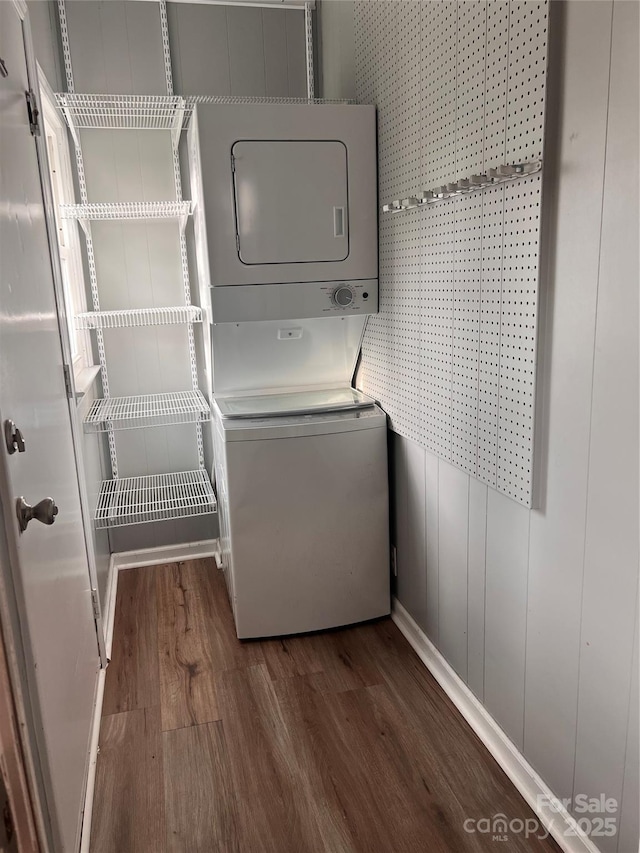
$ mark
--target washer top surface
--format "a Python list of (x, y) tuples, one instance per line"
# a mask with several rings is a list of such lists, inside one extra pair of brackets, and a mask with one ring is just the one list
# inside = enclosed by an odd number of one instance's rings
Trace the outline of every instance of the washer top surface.
[(214, 421), (221, 439), (225, 443), (230, 442), (300, 438), (315, 435), (326, 435), (373, 429), (386, 429), (387, 422), (386, 415), (376, 404), (368, 405), (364, 408), (318, 411), (304, 414), (287, 412), (277, 416), (230, 417), (222, 418), (217, 399), (213, 400)]
[(374, 400), (349, 386), (335, 389), (307, 389), (293, 392), (243, 396), (216, 396), (216, 403), (223, 419), (248, 419), (292, 416), (341, 411), (350, 411), (369, 408), (374, 405)]

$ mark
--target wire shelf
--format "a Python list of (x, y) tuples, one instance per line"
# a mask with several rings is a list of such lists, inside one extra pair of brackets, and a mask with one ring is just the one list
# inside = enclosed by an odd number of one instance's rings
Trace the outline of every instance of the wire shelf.
[(216, 512), (216, 499), (210, 480), (204, 470), (125, 478), (103, 481), (99, 495), (95, 518), (95, 527), (99, 529), (146, 523), (163, 520), (211, 514)]
[(72, 219), (93, 221), (100, 220), (128, 220), (185, 219), (192, 213), (190, 201), (165, 201), (161, 202), (131, 202), (109, 203), (60, 204), (60, 214), (62, 219)]
[(119, 430), (188, 423), (201, 423), (210, 420), (210, 407), (200, 390), (169, 393), (99, 399), (94, 401), (84, 420), (85, 432), (106, 432), (111, 428)]
[(105, 329), (198, 323), (202, 322), (202, 310), (196, 306), (173, 306), (171, 307), (148, 308), (87, 312), (76, 315), (75, 319), (76, 329)]
[(314, 105), (331, 104), (336, 105), (355, 104), (356, 100), (283, 97), (220, 96), (205, 95), (184, 97), (170, 95), (163, 96), (98, 94), (80, 93), (56, 93), (55, 97), (58, 107), (63, 113), (77, 145), (79, 144), (78, 131), (84, 129), (119, 129), (172, 130), (173, 146), (177, 147), (181, 130), (188, 125), (194, 107), (198, 104), (304, 104)]
[(340, 105), (357, 104), (354, 99), (333, 99), (311, 98), (285, 97), (223, 96), (196, 95), (185, 98), (186, 108), (185, 114), (190, 117), (193, 107), (199, 104), (276, 104)]
[(185, 117), (190, 115), (196, 104), (309, 104), (314, 105), (331, 104), (340, 105), (357, 103), (352, 99), (339, 99), (214, 95), (175, 96), (127, 95), (80, 93), (55, 93), (57, 106), (63, 111), (69, 123), (80, 129), (173, 129), (177, 118), (181, 118), (183, 109)]
[(55, 97), (58, 107), (64, 112), (68, 125), (80, 129), (134, 129), (173, 130), (177, 123), (182, 124), (185, 99), (179, 96), (163, 96), (96, 94), (56, 93)]

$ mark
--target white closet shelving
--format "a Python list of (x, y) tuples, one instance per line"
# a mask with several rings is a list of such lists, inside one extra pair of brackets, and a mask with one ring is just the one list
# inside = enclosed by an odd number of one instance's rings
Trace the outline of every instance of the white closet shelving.
[(210, 514), (215, 509), (215, 497), (206, 470), (193, 471), (115, 479), (103, 482), (99, 497), (94, 523), (98, 529)]
[(170, 130), (181, 128), (186, 100), (180, 96), (121, 95), (105, 94), (57, 93), (56, 98), (58, 105), (64, 113), (71, 130), (95, 128), (100, 129), (137, 129)]
[[(183, 200), (178, 149), (182, 130), (186, 128), (197, 104), (243, 104), (348, 103), (315, 99), (313, 88), (313, 45), (310, 7), (305, 4), (305, 39), (308, 98), (223, 96), (179, 96), (174, 94), (167, 17), (166, 0), (159, 1), (167, 95), (77, 93), (74, 86), (72, 62), (64, 0), (57, 0), (68, 92), (56, 94), (57, 104), (65, 118), (75, 145), (80, 204), (61, 206), (61, 217), (77, 220), (85, 235), (93, 309), (77, 315), (74, 320), (78, 328), (92, 330), (96, 337), (104, 396), (94, 401), (85, 418), (84, 427), (87, 432), (104, 433), (108, 438), (113, 478), (102, 483), (95, 519), (97, 528), (115, 527), (216, 512), (216, 498), (205, 468), (201, 425), (210, 419), (210, 407), (198, 386), (194, 327), (203, 321), (202, 310), (191, 302), (185, 230), (192, 209), (191, 202)], [(93, 222), (150, 222), (174, 219), (179, 227), (180, 259), (184, 305), (126, 308), (119, 310), (101, 310), (91, 226)], [(86, 130), (146, 130), (165, 131), (171, 134), (175, 199), (170, 201), (105, 203), (89, 201), (87, 191), (80, 133)], [(165, 393), (115, 397), (110, 394), (108, 369), (104, 339), (113, 329), (184, 324), (187, 330), (192, 389)], [(163, 426), (192, 423), (195, 427), (199, 470), (137, 477), (119, 477), (115, 434), (119, 431)]]
[(126, 221), (137, 220), (142, 222), (163, 219), (177, 219), (183, 232), (188, 218), (191, 213), (191, 202), (186, 201), (163, 201), (161, 202), (135, 202), (64, 204), (60, 205), (60, 214), (62, 219), (75, 219), (84, 223), (92, 221)]
[(85, 418), (85, 427), (86, 431), (105, 432), (111, 427), (115, 429), (130, 429), (184, 423), (197, 423), (209, 420), (210, 414), (209, 405), (200, 391), (185, 391), (172, 393), (136, 396), (103, 398), (95, 400)]
[(75, 324), (78, 329), (106, 329), (134, 327), (202, 323), (202, 313), (200, 307), (188, 305), (189, 306), (167, 306), (163, 307), (84, 312), (75, 316)]
[(346, 99), (318, 99), (314, 98), (241, 96), (226, 95), (176, 96), (172, 95), (160, 96), (75, 93), (56, 93), (56, 100), (65, 117), (74, 139), (79, 139), (78, 131), (84, 129), (103, 129), (172, 130), (173, 147), (177, 147), (181, 130), (188, 125), (194, 107), (198, 104), (333, 104), (356, 103)]
[[(202, 424), (210, 420), (210, 407), (198, 386), (194, 326), (203, 320), (202, 310), (191, 301), (185, 230), (192, 208), (191, 202), (183, 199), (178, 151), (181, 132), (190, 113), (185, 99), (173, 94), (165, 2), (159, 4), (165, 51), (166, 96), (150, 95), (75, 94), (64, 0), (59, 0), (58, 4), (68, 92), (55, 95), (58, 105), (67, 122), (74, 142), (81, 203), (61, 205), (61, 217), (78, 221), (85, 235), (93, 310), (75, 315), (76, 327), (95, 332), (103, 387), (103, 397), (94, 401), (84, 419), (84, 431), (107, 434), (113, 478), (102, 482), (95, 514), (95, 528), (111, 528), (216, 513), (216, 499), (204, 462)], [(179, 247), (183, 304), (179, 305), (101, 310), (91, 224), (95, 222), (152, 223), (162, 220), (174, 220), (179, 231)], [(175, 198), (167, 201), (112, 202), (106, 203), (88, 201), (80, 131), (87, 130), (157, 130), (170, 132), (173, 153), (172, 164)], [(111, 396), (104, 336), (114, 329), (172, 325), (186, 325), (191, 381), (191, 388), (167, 393), (143, 394), (132, 396)], [(118, 431), (159, 427), (176, 424), (194, 425), (199, 469), (132, 477), (119, 477), (115, 435)]]

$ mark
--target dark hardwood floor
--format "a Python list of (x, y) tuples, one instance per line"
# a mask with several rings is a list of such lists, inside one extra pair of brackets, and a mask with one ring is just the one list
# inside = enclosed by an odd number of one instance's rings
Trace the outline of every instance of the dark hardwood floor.
[(112, 661), (107, 672), (96, 781), (91, 842), (91, 853), (227, 853), (408, 853), (448, 851), (559, 851), (554, 842), (512, 833), (503, 841), (494, 840), (491, 834), (465, 831), (463, 822), (503, 814), (509, 819), (533, 817), (530, 810), (389, 619), (353, 628), (288, 639), (238, 642), (222, 576), (211, 559), (123, 571), (119, 574)]

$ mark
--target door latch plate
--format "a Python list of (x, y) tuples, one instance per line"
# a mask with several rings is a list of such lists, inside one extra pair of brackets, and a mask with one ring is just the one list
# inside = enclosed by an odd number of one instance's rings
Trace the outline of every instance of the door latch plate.
[(34, 136), (40, 136), (41, 133), (39, 119), (39, 111), (36, 98), (32, 89), (25, 92), (31, 134)]
[(4, 421), (4, 434), (6, 447), (9, 454), (12, 455), (16, 452), (23, 453), (26, 449), (26, 445), (21, 431), (10, 418)]

